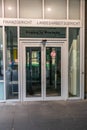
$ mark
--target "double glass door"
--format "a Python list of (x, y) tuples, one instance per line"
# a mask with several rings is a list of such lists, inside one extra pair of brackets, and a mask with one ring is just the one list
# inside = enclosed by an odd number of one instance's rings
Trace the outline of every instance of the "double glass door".
[(61, 56), (62, 47), (58, 45), (53, 44), (55, 45), (32, 45), (31, 47), (31, 44), (24, 44), (23, 49), (23, 69), (22, 73), (23, 85), (23, 96), (25, 100), (36, 100), (41, 99), (43, 100), (47, 98), (48, 99), (57, 98), (61, 96), (62, 77), (62, 71), (61, 73), (62, 67), (62, 61), (61, 63), (62, 55)]

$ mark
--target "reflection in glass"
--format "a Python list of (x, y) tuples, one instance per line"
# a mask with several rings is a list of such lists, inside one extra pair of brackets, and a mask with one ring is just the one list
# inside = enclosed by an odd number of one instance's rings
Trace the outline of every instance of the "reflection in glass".
[(0, 0), (0, 17), (2, 17), (2, 0)]
[(5, 0), (4, 2), (5, 6), (4, 4), (5, 8), (5, 14), (4, 14), (6, 18), (16, 18), (17, 16), (17, 1), (15, 0)]
[(41, 48), (39, 47), (34, 47), (36, 48), (32, 47), (26, 47), (26, 97), (40, 97), (41, 95)]
[(2, 35), (2, 27), (0, 27), (0, 80), (3, 80), (3, 73), (4, 75), (3, 70), (3, 48)]
[(0, 82), (0, 100), (4, 100), (4, 82)]
[(67, 1), (65, 0), (45, 0), (44, 2), (45, 4), (44, 13), (45, 17), (44, 15), (45, 19), (66, 19), (67, 17)]
[(69, 97), (79, 97), (80, 95), (80, 37), (79, 33), (80, 35), (79, 28), (70, 28), (69, 31)]
[(61, 96), (61, 48), (59, 47), (47, 47), (46, 50), (46, 96)]
[(6, 68), (5, 68), (6, 70), (6, 98), (9, 99), (17, 99), (18, 97), (18, 51), (17, 36), (17, 28), (15, 27), (7, 27), (5, 28), (6, 34), (6, 51), (5, 49), (6, 57), (6, 66), (5, 64)]
[(80, 1), (82, 0), (69, 0), (69, 19), (80, 19)]
[(42, 18), (42, 0), (20, 0), (20, 9), (19, 7), (20, 18), (38, 18), (36, 19)]

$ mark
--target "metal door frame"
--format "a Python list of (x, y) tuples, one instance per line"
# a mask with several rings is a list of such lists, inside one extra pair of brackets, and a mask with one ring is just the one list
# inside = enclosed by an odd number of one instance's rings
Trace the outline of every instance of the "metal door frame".
[[(46, 44), (43, 45), (42, 40), (44, 39), (21, 39), (19, 43), (19, 73), (20, 71), (19, 75), (20, 79), (19, 78), (20, 82), (19, 84), (20, 88), (20, 97), (21, 101), (32, 101), (49, 100), (63, 100), (68, 98), (68, 54), (66, 41), (57, 39), (56, 40), (54, 39), (48, 39), (46, 40)], [(25, 88), (25, 75), (26, 75), (24, 66), (25, 62), (24, 62), (26, 57), (25, 54), (25, 48), (28, 47), (41, 47), (41, 97), (36, 97), (28, 98), (26, 97)], [(46, 59), (46, 47), (61, 47), (61, 96), (51, 97), (46, 97), (46, 69), (45, 65)]]

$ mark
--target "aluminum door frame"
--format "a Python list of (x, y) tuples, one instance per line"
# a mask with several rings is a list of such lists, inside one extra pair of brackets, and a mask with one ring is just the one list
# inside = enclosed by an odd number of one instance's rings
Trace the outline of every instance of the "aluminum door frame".
[[(63, 41), (64, 42), (60, 41), (56, 41), (52, 42), (54, 41), (50, 42), (52, 41), (47, 41), (47, 42), (44, 49), (44, 60), (45, 58), (44, 67), (44, 71), (45, 69), (44, 74), (45, 72), (44, 76), (45, 74), (44, 81), (44, 100), (63, 100), (67, 98), (68, 96), (68, 57), (67, 56), (68, 54), (66, 50), (67, 50), (66, 47), (66, 43)], [(60, 47), (61, 49), (61, 96), (54, 96), (50, 97), (52, 96), (48, 97), (46, 95), (46, 69), (45, 65), (46, 61), (46, 54), (45, 56), (46, 52), (46, 47)], [(64, 60), (65, 59), (67, 60)]]
[[(43, 100), (41, 101), (46, 100), (66, 100), (68, 97), (68, 53), (67, 49), (68, 47), (66, 43), (66, 41), (58, 40), (47, 40), (45, 45), (42, 44), (42, 40), (41, 39), (37, 40), (33, 39), (35, 40), (28, 40), (24, 39), (20, 41), (19, 46), (19, 63), (20, 61), (19, 70), (20, 74), (19, 72), (20, 82), (19, 81), (20, 86), (20, 97), (21, 101), (38, 101)], [(26, 74), (24, 68), (25, 70), (24, 66), (25, 62), (24, 64), (25, 58), (25, 48), (27, 47), (41, 47), (41, 72), (42, 70), (41, 75), (41, 97), (38, 97), (26, 98), (25, 87), (25, 76)], [(46, 97), (46, 77), (45, 79), (46, 73), (46, 69), (45, 65), (46, 59), (46, 47), (61, 47), (61, 96), (51, 97)], [(43, 59), (44, 57), (44, 61)]]

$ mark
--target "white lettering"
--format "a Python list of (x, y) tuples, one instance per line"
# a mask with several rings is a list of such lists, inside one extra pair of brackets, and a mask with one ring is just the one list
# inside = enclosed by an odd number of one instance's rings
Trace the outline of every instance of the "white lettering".
[(33, 26), (39, 26), (37, 25), (42, 26), (81, 26), (80, 23), (80, 21), (58, 21), (54, 20), (56, 21), (50, 20), (34, 20), (30, 19), (32, 20), (3, 20), (3, 24), (7, 25), (11, 25), (9, 24), (14, 25), (20, 25), (18, 26), (22, 25), (20, 26), (27, 25), (25, 26), (33, 25), (31, 26), (35, 25)]
[(70, 25), (80, 25), (80, 22), (70, 22), (66, 21), (68, 22), (60, 21), (37, 21), (37, 24), (40, 25), (67, 25), (65, 26)]
[(20, 20), (13, 20), (15, 21), (11, 20), (3, 20), (3, 24), (20, 24), (18, 25), (23, 24), (32, 24), (32, 20), (27, 21), (25, 20), (26, 21)]

